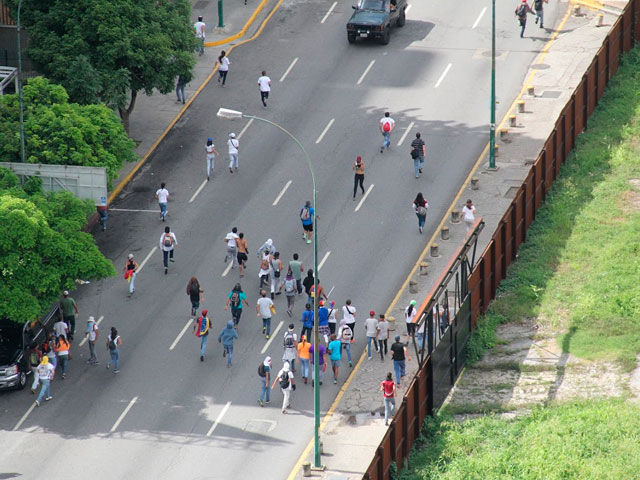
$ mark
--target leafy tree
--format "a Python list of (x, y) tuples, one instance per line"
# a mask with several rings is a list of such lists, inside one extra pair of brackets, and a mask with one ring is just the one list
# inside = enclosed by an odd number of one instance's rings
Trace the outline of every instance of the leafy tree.
[[(116, 178), (119, 170), (124, 162), (135, 161), (134, 142), (127, 137), (122, 125), (112, 110), (103, 105), (81, 105), (68, 103), (68, 94), (62, 86), (53, 84), (43, 77), (31, 78), (23, 89), (25, 119), (26, 161), (30, 163), (53, 164), (106, 167), (109, 182)], [(0, 161), (15, 162), (20, 160), (18, 95), (7, 95), (0, 98)]]
[(68, 191), (46, 195), (42, 192), (40, 179), (32, 178), (22, 188), (18, 184), (18, 178), (9, 170), (0, 168), (0, 224), (4, 233), (0, 236), (0, 299), (0, 318), (6, 318), (19, 323), (33, 320), (45, 313), (53, 301), (58, 298), (62, 290), (73, 288), (75, 279), (100, 278), (115, 275), (114, 265), (99, 252), (92, 236), (81, 231), (86, 222), (87, 215), (93, 211), (93, 206), (74, 197)]
[[(138, 92), (143, 91), (150, 96), (155, 88), (164, 94), (171, 91), (179, 74), (190, 74), (195, 62), (194, 54), (195, 40), (190, 20), (191, 6), (188, 0), (23, 0), (23, 22), (30, 34), (29, 55), (42, 73), (65, 86), (72, 95), (72, 101), (83, 102), (91, 101), (93, 86), (97, 87), (98, 95), (107, 105), (118, 109), (126, 131), (129, 132), (129, 117), (134, 108)], [(81, 86), (83, 75), (89, 75), (92, 86)]]

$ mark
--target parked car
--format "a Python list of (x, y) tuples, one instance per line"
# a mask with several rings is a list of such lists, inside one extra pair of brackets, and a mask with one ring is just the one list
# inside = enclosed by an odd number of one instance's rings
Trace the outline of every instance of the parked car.
[(11, 389), (23, 389), (27, 383), (28, 376), (32, 374), (29, 359), (29, 349), (33, 342), (42, 343), (46, 337), (56, 319), (60, 316), (59, 306), (55, 305), (42, 319), (34, 324), (28, 322), (24, 324), (15, 323), (7, 319), (0, 320), (0, 390)]
[(347, 25), (347, 35), (349, 43), (354, 43), (357, 38), (373, 38), (378, 40), (385, 45), (389, 43), (391, 27), (394, 25), (400, 27), (404, 26), (406, 19), (407, 0), (359, 0), (358, 4), (352, 7), (354, 11)]

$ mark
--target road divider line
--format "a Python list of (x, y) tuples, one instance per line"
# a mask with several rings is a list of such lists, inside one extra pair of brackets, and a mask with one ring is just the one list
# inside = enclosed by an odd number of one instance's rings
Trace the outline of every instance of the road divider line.
[(292, 183), (292, 180), (289, 180), (285, 185), (281, 191), (272, 204), (272, 206), (276, 206), (284, 194)]
[(442, 74), (439, 79), (435, 85), (435, 88), (438, 88), (451, 68), (453, 64), (449, 63)]
[(282, 82), (283, 82), (292, 69), (299, 59), (298, 57), (295, 57), (291, 64), (289, 66), (286, 70), (282, 76), (279, 81)]
[(215, 429), (221, 421), (223, 417), (231, 406), (231, 401), (228, 401), (223, 408), (217, 417), (212, 426), (209, 430), (206, 435), (208, 437), (212, 435)]
[[(87, 342), (88, 338), (89, 337), (84, 337), (78, 345), (78, 347), (81, 347)], [(96, 325), (98, 325), (98, 327), (104, 318), (104, 316), (100, 316), (98, 320), (96, 321)]]
[(327, 294), (327, 298), (329, 298), (335, 287), (335, 284), (334, 287), (333, 285)]
[(18, 422), (13, 429), (13, 431), (15, 431), (19, 430), (24, 422), (36, 406), (35, 400), (27, 411), (21, 418)]
[(114, 208), (110, 208), (107, 210), (111, 211), (130, 212), (135, 212), (154, 213), (158, 213), (158, 210), (154, 210), (136, 209), (130, 209)]
[(477, 18), (472, 27), (472, 29), (475, 29), (478, 25), (481, 20), (487, 9), (487, 7), (484, 7)]
[(282, 328), (284, 321), (280, 321), (276, 328), (270, 336), (269, 340), (267, 342), (261, 351), (261, 354), (264, 354), (267, 350), (271, 344), (273, 340), (277, 335), (281, 328)]
[(374, 186), (374, 184), (370, 184), (370, 185), (363, 196), (362, 197), (360, 201), (357, 205), (354, 211), (354, 212), (358, 212), (361, 207), (372, 190)]
[(139, 266), (136, 272), (136, 274), (139, 273), (148, 261), (158, 248), (157, 246), (154, 246), (150, 252), (147, 255)]
[(318, 266), (318, 271), (320, 271), (326, 261), (331, 253), (331, 251), (327, 251), (324, 256), (320, 262)]
[(337, 5), (338, 2), (336, 0), (331, 6), (325, 15), (322, 19), (320, 23), (323, 24), (324, 24), (327, 19)]
[(189, 319), (183, 328), (173, 342), (169, 348), (169, 352), (173, 350), (184, 335), (189, 327), (192, 323), (194, 319)]
[(372, 60), (366, 68), (365, 70), (360, 77), (357, 82), (357, 85), (360, 85), (372, 67), (375, 63), (375, 60)]
[(191, 198), (188, 203), (192, 203), (198, 195), (208, 182), (208, 181), (209, 180), (205, 179), (196, 191)]
[(321, 142), (327, 132), (334, 122), (335, 120), (336, 119), (332, 118), (322, 132), (318, 138), (315, 143), (318, 144)]
[(221, 276), (224, 277), (226, 277), (232, 268), (233, 266), (233, 259), (231, 259), (227, 265)]
[(253, 119), (250, 119), (240, 132), (237, 137), (238, 141), (240, 139), (247, 130), (252, 123), (253, 123)]
[(400, 139), (397, 144), (397, 146), (399, 146), (403, 143), (411, 129), (414, 127), (415, 123), (413, 120), (409, 125)]
[(115, 431), (136, 402), (138, 398), (136, 395), (129, 403), (118, 419), (116, 421), (112, 427), (111, 426), (110, 433), (116, 432)]

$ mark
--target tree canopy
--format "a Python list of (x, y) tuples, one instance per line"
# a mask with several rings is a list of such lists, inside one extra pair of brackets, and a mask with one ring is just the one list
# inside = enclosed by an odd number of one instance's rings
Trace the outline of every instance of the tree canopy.
[[(23, 89), (25, 120), (26, 162), (33, 163), (105, 167), (109, 181), (115, 179), (123, 163), (136, 160), (134, 149), (135, 144), (126, 134), (121, 123), (114, 112), (104, 105), (80, 105), (68, 102), (68, 94), (62, 86), (53, 84), (41, 76), (29, 80)], [(20, 162), (19, 121), (19, 108), (17, 95), (0, 96), (0, 161), (9, 162)]]
[(97, 279), (115, 275), (114, 265), (99, 252), (92, 236), (81, 231), (86, 222), (87, 215), (95, 210), (93, 206), (74, 197), (68, 191), (44, 195), (39, 178), (30, 178), (24, 186), (19, 186), (17, 176), (7, 169), (0, 168), (0, 223), (3, 227), (3, 233), (0, 237), (0, 299), (0, 318), (6, 318), (19, 323), (36, 319), (46, 312), (63, 290), (73, 288), (76, 279)]
[(128, 133), (128, 116), (134, 108), (137, 92), (143, 91), (150, 96), (154, 88), (165, 94), (172, 90), (178, 75), (190, 76), (195, 62), (194, 54), (195, 40), (190, 20), (191, 6), (189, 0), (23, 0), (23, 22), (30, 35), (28, 54), (42, 73), (65, 86), (75, 102), (92, 102), (96, 97), (119, 111)]

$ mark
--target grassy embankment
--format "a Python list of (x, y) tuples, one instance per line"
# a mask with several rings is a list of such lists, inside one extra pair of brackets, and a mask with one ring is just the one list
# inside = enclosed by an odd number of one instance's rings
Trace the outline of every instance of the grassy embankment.
[[(557, 339), (563, 351), (587, 360), (619, 362), (627, 371), (635, 367), (640, 342), (640, 46), (624, 57), (622, 65), (589, 123), (589, 130), (579, 137), (576, 149), (564, 166), (519, 253), (519, 260), (511, 267), (495, 301), (472, 336), (470, 350), (473, 362), (497, 344), (496, 327), (502, 323), (527, 319), (537, 321), (544, 329), (563, 332)], [(541, 405), (530, 414), (512, 419), (488, 415), (458, 423), (445, 412), (425, 424), (421, 446), (414, 451), (408, 472), (401, 474), (405, 479), (623, 479), (640, 477), (640, 406), (626, 398)]]

